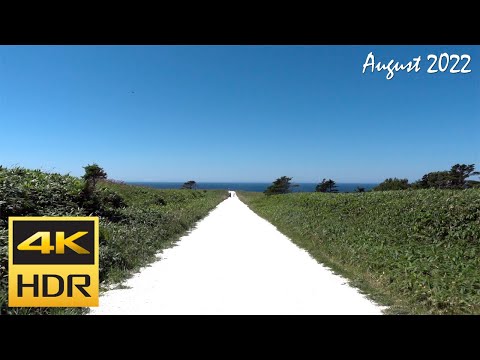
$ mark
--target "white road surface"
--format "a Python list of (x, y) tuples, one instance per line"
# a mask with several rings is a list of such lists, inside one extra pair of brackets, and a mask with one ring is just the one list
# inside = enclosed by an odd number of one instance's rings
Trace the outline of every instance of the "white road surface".
[(348, 285), (346, 280), (315, 261), (306, 251), (299, 248), (271, 224), (254, 213), (232, 193), (231, 197), (221, 203), (188, 234), (181, 238), (175, 247), (165, 250), (158, 261), (145, 268), (124, 283), (127, 288), (106, 291), (100, 298), (100, 307), (91, 308), (90, 314), (381, 314), (383, 308), (375, 304)]

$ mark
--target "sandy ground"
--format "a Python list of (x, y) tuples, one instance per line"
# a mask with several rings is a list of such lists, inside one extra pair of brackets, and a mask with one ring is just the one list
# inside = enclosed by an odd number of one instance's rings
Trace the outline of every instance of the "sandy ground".
[(382, 308), (369, 300), (347, 284), (345, 279), (332, 273), (329, 269), (316, 262), (308, 253), (295, 245), (271, 224), (257, 215), (238, 199), (232, 191), (233, 196), (220, 204), (187, 235), (181, 238), (175, 247), (165, 250), (158, 261), (145, 268), (123, 284), (129, 288), (106, 291), (100, 298), (100, 307), (91, 309), (91, 314), (381, 314)]

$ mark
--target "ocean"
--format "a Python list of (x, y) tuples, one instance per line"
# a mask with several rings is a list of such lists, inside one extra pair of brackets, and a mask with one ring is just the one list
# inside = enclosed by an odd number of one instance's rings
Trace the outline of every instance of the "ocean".
[[(224, 182), (199, 182), (197, 185), (197, 189), (216, 189), (239, 190), (255, 192), (263, 192), (272, 183), (246, 183)], [(130, 184), (150, 187), (160, 189), (178, 189), (184, 184), (181, 182), (127, 182)], [(357, 187), (364, 187), (366, 191), (370, 190), (378, 184), (374, 183), (337, 183), (337, 188), (339, 192), (354, 192)], [(299, 187), (293, 187), (292, 192), (314, 192), (317, 183), (298, 183)]]

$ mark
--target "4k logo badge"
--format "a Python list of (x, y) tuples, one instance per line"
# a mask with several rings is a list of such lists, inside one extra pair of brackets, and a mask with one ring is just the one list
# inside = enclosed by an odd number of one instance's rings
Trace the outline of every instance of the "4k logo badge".
[(9, 217), (9, 307), (85, 307), (98, 306), (99, 276), (99, 217)]

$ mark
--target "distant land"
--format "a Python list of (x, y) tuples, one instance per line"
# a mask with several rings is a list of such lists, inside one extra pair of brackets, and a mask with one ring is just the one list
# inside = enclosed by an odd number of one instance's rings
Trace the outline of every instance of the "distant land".
[[(258, 183), (224, 182), (197, 182), (197, 189), (205, 189), (209, 190), (214, 189), (238, 190), (256, 192), (263, 192), (272, 183)], [(182, 186), (183, 182), (127, 182), (128, 184), (144, 186), (160, 189), (178, 189)], [(339, 192), (354, 192), (357, 187), (364, 187), (366, 192), (379, 184), (377, 183), (337, 183), (337, 188)], [(293, 187), (292, 192), (314, 192), (317, 183), (293, 183), (300, 185), (297, 187)]]

